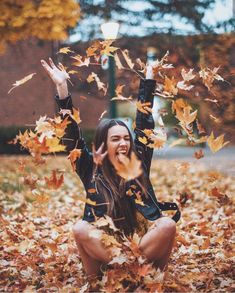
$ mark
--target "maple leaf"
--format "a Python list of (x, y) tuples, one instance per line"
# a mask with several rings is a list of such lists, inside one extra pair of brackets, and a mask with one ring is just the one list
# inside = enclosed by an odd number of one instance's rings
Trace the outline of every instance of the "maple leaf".
[(120, 69), (124, 69), (124, 67), (121, 62), (119, 58), (117, 53), (114, 54), (115, 63), (119, 70)]
[(16, 81), (13, 85), (13, 86), (8, 92), (8, 94), (15, 88), (25, 83), (31, 79), (32, 79), (32, 77), (37, 73), (33, 73), (31, 74), (30, 74), (26, 76), (20, 80)]
[(169, 54), (169, 51), (167, 51), (163, 57), (159, 60), (158, 59), (151, 64), (153, 69), (154, 76), (156, 77), (157, 73), (160, 73), (160, 70), (165, 69), (170, 69), (175, 67), (171, 64), (164, 63), (167, 62)]
[(122, 94), (123, 88), (125, 85), (118, 85), (116, 88), (115, 92), (117, 96), (113, 97), (111, 100), (111, 101), (115, 100), (128, 101), (132, 100), (132, 96), (127, 97), (129, 98), (123, 96)]
[(202, 79), (204, 84), (210, 92), (214, 79), (218, 80), (223, 81), (225, 80), (218, 74), (217, 73), (219, 69), (219, 67), (215, 67), (214, 69), (207, 68), (203, 68), (199, 71), (199, 75)]
[(181, 74), (182, 76), (184, 81), (189, 81), (195, 78), (195, 74), (194, 76), (193, 71), (195, 69), (190, 69), (187, 73), (186, 70), (184, 68), (181, 70)]
[(99, 53), (102, 48), (103, 47), (102, 42), (101, 42), (97, 40), (98, 41), (94, 41), (91, 46), (87, 48), (86, 52), (88, 57), (96, 56), (100, 54)]
[(105, 95), (106, 95), (107, 89), (107, 88), (104, 83), (100, 81), (99, 77), (93, 72), (87, 77), (87, 82), (90, 83), (93, 81), (96, 81), (97, 86), (99, 90), (103, 90), (104, 94)]
[(217, 198), (218, 203), (222, 205), (225, 205), (230, 203), (230, 200), (228, 196), (227, 195), (220, 192), (217, 187), (215, 187), (210, 190), (210, 195)]
[(136, 104), (137, 109), (141, 112), (145, 114), (151, 113), (152, 111), (152, 109), (148, 106), (151, 106), (151, 102), (147, 102), (143, 103), (141, 101), (137, 101)]
[(145, 129), (142, 131), (145, 135), (143, 138), (139, 137), (138, 138), (139, 141), (151, 148), (159, 148), (163, 147), (166, 142), (167, 138), (167, 136), (164, 130), (162, 129)]
[(101, 55), (113, 56), (112, 53), (119, 49), (119, 48), (111, 46), (113, 42), (113, 40), (106, 40), (102, 42), (102, 50), (100, 52)]
[(173, 95), (173, 96), (177, 95), (178, 91), (177, 86), (176, 87), (177, 82), (175, 80), (173, 76), (171, 79), (166, 76), (165, 75), (164, 86), (164, 93), (168, 94), (169, 96)]
[(125, 50), (121, 50), (121, 51), (126, 62), (131, 69), (135, 68), (134, 67), (134, 64), (129, 56), (129, 52), (126, 48)]
[(35, 131), (39, 133), (47, 132), (48, 131), (52, 131), (53, 129), (52, 125), (47, 121), (47, 117), (45, 116), (41, 117), (40, 116), (39, 120), (36, 121), (36, 126)]
[(225, 142), (224, 141), (224, 134), (221, 135), (216, 138), (214, 137), (213, 130), (210, 135), (207, 139), (208, 146), (209, 146), (212, 152), (214, 153), (218, 151), (229, 143), (229, 141)]
[(191, 108), (192, 107), (188, 106), (184, 108), (183, 107), (183, 111), (176, 111), (176, 115), (177, 119), (186, 124), (187, 125), (193, 122), (196, 118), (197, 114), (197, 110), (193, 111), (195, 112), (190, 113)]
[(77, 61), (72, 64), (79, 67), (86, 66), (88, 67), (90, 63), (90, 58), (83, 57), (80, 55), (75, 55), (77, 56), (72, 56), (70, 57), (74, 59)]
[(24, 177), (24, 184), (30, 186), (31, 190), (35, 189), (36, 188), (36, 184), (38, 180), (38, 178), (36, 177), (32, 177), (31, 175), (27, 175), (29, 176)]
[(173, 113), (179, 111), (180, 111), (186, 107), (190, 107), (190, 109), (192, 109), (191, 106), (183, 99), (181, 98), (174, 101), (173, 99), (172, 104), (172, 111)]
[(53, 153), (56, 152), (61, 152), (65, 151), (65, 145), (61, 145), (60, 142), (60, 140), (56, 137), (52, 138), (48, 138), (46, 141), (46, 148), (47, 146), (49, 148), (49, 152)]
[(56, 136), (56, 137), (61, 138), (63, 137), (65, 133), (65, 129), (67, 128), (68, 124), (69, 124), (72, 122), (67, 119), (69, 119), (68, 115), (65, 119), (62, 120), (60, 116), (56, 117), (54, 118), (56, 119), (52, 119), (48, 122), (52, 124), (54, 128), (54, 132)]
[(123, 178), (127, 181), (137, 178), (142, 174), (141, 161), (139, 161), (134, 153), (132, 152), (130, 158), (122, 154), (119, 154), (119, 158), (120, 164), (119, 162), (114, 164), (114, 166), (116, 170), (118, 175)]
[(80, 114), (80, 113), (79, 109), (77, 109), (73, 107), (73, 113), (70, 114), (71, 118), (78, 124), (81, 123)]
[(179, 81), (176, 86), (177, 86), (177, 88), (187, 91), (191, 90), (194, 86), (195, 85), (188, 85), (184, 82), (186, 81)]
[(46, 183), (48, 188), (57, 189), (62, 185), (64, 181), (64, 177), (63, 174), (59, 175), (61, 176), (57, 178), (56, 171), (57, 170), (53, 170), (52, 173), (52, 174), (50, 178), (46, 177), (44, 177)]
[(200, 159), (204, 157), (204, 154), (202, 149), (201, 148), (198, 152), (194, 152), (194, 156), (196, 159)]
[(70, 152), (67, 158), (70, 160), (73, 170), (74, 172), (76, 168), (76, 160), (80, 158), (82, 150), (80, 149), (74, 149), (71, 151)]
[(74, 51), (70, 50), (70, 47), (62, 47), (64, 48), (60, 48), (60, 49), (57, 53), (57, 54), (62, 53), (63, 54), (74, 53)]

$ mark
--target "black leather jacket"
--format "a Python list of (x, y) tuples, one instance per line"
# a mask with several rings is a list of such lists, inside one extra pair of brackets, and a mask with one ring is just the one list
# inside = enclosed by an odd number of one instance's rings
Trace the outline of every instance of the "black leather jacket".
[[(82, 150), (80, 158), (76, 162), (76, 171), (82, 182), (86, 191), (87, 198), (96, 202), (96, 205), (86, 203), (84, 212), (83, 219), (89, 222), (95, 221), (94, 213), (96, 217), (101, 217), (106, 214), (107, 210), (104, 196), (98, 192), (93, 177), (94, 166), (92, 153), (90, 153), (82, 136), (82, 133), (80, 128), (72, 119), (71, 122), (67, 127), (65, 136), (63, 138), (63, 142), (66, 146), (68, 152), (76, 147)], [(150, 129), (154, 129), (154, 121), (151, 113), (149, 114), (145, 114), (137, 110), (135, 136), (134, 142), (138, 157), (141, 159), (143, 169), (148, 180), (147, 192), (148, 196), (144, 195), (141, 197), (144, 204), (139, 204), (135, 202), (136, 196), (133, 194), (132, 196), (128, 196), (128, 200), (130, 200), (132, 205), (135, 205), (136, 209), (147, 219), (153, 221), (162, 216), (161, 211), (168, 210), (177, 210), (173, 218), (176, 222), (180, 219), (180, 212), (177, 205), (175, 203), (167, 202), (158, 202), (156, 198), (152, 185), (149, 178), (153, 149), (143, 144), (138, 140), (138, 136), (143, 136), (143, 133), (139, 130)], [(155, 80), (141, 80), (139, 90), (138, 100), (142, 102), (150, 102), (153, 107), (153, 93), (155, 88), (156, 82)], [(60, 109), (67, 109), (72, 110), (72, 100), (70, 95), (65, 99), (59, 100), (58, 96), (55, 98)], [(101, 182), (102, 182), (104, 187), (110, 192), (109, 187), (102, 174), (99, 174)], [(132, 179), (127, 185), (127, 191), (135, 183)], [(92, 189), (92, 193), (88, 191)], [(97, 191), (94, 193), (94, 189)]]

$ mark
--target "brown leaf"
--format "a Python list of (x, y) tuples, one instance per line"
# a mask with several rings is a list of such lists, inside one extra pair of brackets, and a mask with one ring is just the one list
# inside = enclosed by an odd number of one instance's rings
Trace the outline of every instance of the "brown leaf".
[(196, 159), (200, 159), (204, 157), (204, 154), (202, 149), (201, 148), (198, 152), (196, 151), (194, 152), (194, 156)]

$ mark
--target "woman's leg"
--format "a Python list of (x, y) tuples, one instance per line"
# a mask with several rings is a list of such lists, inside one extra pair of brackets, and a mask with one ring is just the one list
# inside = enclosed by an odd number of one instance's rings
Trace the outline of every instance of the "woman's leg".
[(149, 261), (154, 261), (157, 266), (162, 270), (164, 269), (168, 262), (172, 249), (174, 241), (176, 230), (176, 224), (171, 218), (167, 217), (161, 217), (155, 221), (154, 227), (149, 230), (142, 238), (140, 241), (139, 246), (140, 249)]
[(108, 263), (111, 259), (111, 253), (105, 248), (100, 239), (90, 236), (89, 233), (97, 234), (98, 235), (103, 233), (85, 221), (81, 220), (75, 224), (73, 228), (73, 231), (78, 249), (87, 275), (99, 275), (101, 272), (100, 267), (102, 263)]

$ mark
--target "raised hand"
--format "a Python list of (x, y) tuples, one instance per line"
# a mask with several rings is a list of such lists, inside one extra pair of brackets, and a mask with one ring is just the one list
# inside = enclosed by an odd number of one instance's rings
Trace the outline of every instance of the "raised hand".
[(102, 165), (102, 163), (104, 159), (107, 154), (107, 151), (106, 151), (103, 153), (102, 153), (104, 145), (104, 143), (102, 143), (100, 147), (96, 151), (94, 145), (92, 145), (93, 156), (93, 160), (96, 165)]
[(69, 75), (66, 71), (61, 63), (59, 63), (58, 67), (55, 65), (51, 58), (49, 58), (49, 65), (45, 60), (41, 60), (41, 63), (43, 67), (52, 80), (55, 84), (60, 98), (62, 99), (68, 96), (67, 79), (69, 79)]
[(68, 73), (65, 70), (62, 64), (60, 62), (58, 66), (58, 67), (55, 65), (51, 58), (49, 58), (49, 65), (45, 60), (41, 60), (41, 63), (43, 67), (50, 77), (55, 84), (56, 85), (60, 85), (64, 83), (69, 77)]

